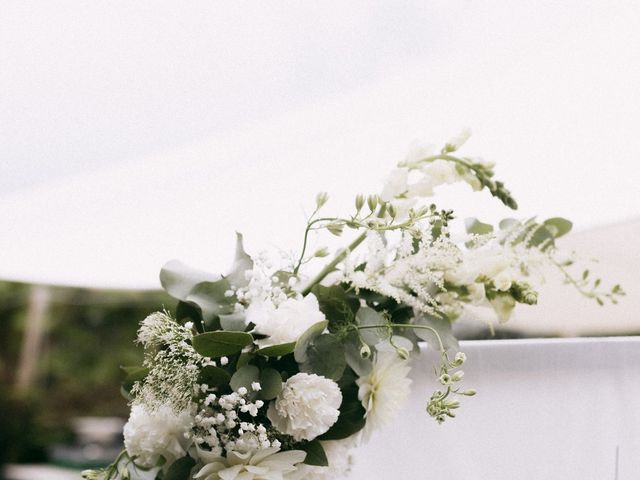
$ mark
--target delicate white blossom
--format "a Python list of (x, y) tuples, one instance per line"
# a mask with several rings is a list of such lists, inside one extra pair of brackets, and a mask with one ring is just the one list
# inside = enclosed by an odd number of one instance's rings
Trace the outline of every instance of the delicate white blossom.
[(292, 450), (280, 452), (278, 448), (272, 448), (259, 449), (254, 452), (246, 452), (242, 453), (233, 451), (227, 453), (227, 457), (222, 457), (203, 450), (198, 449), (198, 456), (204, 466), (192, 477), (197, 480), (283, 480), (288, 478), (288, 474), (296, 471), (296, 465), (304, 461), (306, 453), (300, 450)]
[(167, 465), (184, 456), (191, 443), (190, 431), (193, 426), (193, 417), (190, 411), (175, 412), (168, 406), (162, 406), (152, 411), (148, 411), (146, 405), (134, 404), (131, 410), (129, 419), (124, 428), (124, 443), (129, 456), (136, 457), (136, 463), (143, 467), (152, 467), (156, 465), (162, 456)]
[(281, 432), (293, 436), (295, 440), (311, 440), (324, 433), (337, 421), (339, 414), (339, 408), (342, 402), (342, 395), (338, 386), (334, 381), (315, 374), (298, 373), (287, 380), (283, 386), (282, 391), (270, 405), (267, 414), (274, 427)]
[(247, 310), (247, 319), (256, 325), (255, 332), (269, 337), (255, 341), (260, 348), (280, 344), (294, 342), (312, 325), (326, 319), (324, 315), (320, 310), (317, 298), (313, 294), (309, 294), (301, 299), (295, 298), (289, 298), (281, 303), (277, 307), (267, 302), (262, 302), (258, 304), (252, 304)]
[(383, 351), (377, 353), (373, 367), (370, 373), (356, 380), (359, 387), (358, 397), (366, 411), (366, 423), (362, 432), (363, 440), (367, 442), (373, 431), (390, 422), (397, 414), (410, 394), (411, 379), (407, 377), (410, 370), (407, 360), (403, 360), (394, 352)]

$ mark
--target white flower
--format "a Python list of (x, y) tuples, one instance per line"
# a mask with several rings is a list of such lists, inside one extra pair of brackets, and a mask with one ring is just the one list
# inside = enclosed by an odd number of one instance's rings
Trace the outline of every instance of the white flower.
[(293, 436), (295, 440), (311, 440), (327, 431), (337, 421), (339, 414), (339, 408), (342, 402), (342, 395), (338, 386), (334, 381), (315, 374), (299, 373), (286, 380), (280, 395), (269, 405), (267, 416), (275, 428), (281, 432)]
[(393, 419), (397, 414), (410, 393), (411, 379), (407, 378), (410, 368), (407, 361), (402, 359), (394, 352), (378, 352), (371, 372), (365, 376), (359, 378), (356, 382), (359, 387), (358, 397), (366, 411), (366, 423), (362, 432), (363, 440), (368, 441), (372, 432)]
[(514, 279), (509, 269), (505, 269), (499, 273), (493, 278), (493, 282), (497, 290), (502, 291), (506, 291), (510, 289), (512, 285)]
[(515, 307), (516, 303), (512, 296), (507, 294), (498, 294), (494, 299), (490, 301), (491, 305), (498, 317), (500, 323), (505, 323), (509, 320), (512, 313)]
[(463, 129), (456, 135), (449, 139), (446, 143), (447, 147), (454, 151), (459, 149), (469, 139), (472, 134), (471, 129), (467, 127)]
[(293, 450), (279, 452), (279, 448), (272, 447), (260, 449), (254, 452), (241, 453), (233, 451), (227, 452), (227, 457), (221, 457), (210, 452), (198, 449), (198, 456), (205, 465), (192, 477), (198, 480), (282, 480), (288, 478), (288, 474), (297, 470), (296, 464), (303, 462), (306, 456), (305, 451)]
[(306, 330), (314, 324), (325, 320), (324, 314), (320, 311), (317, 299), (312, 293), (301, 299), (291, 298), (284, 301), (277, 307), (267, 302), (254, 308), (252, 304), (247, 310), (247, 319), (256, 325), (255, 331), (269, 337), (256, 342), (260, 348), (296, 341)]
[(175, 412), (167, 405), (161, 406), (155, 410), (149, 412), (143, 404), (133, 404), (128, 422), (124, 427), (124, 442), (126, 450), (131, 457), (136, 457), (136, 463), (143, 467), (154, 467), (163, 456), (167, 465), (184, 456), (191, 443), (190, 431), (193, 426), (193, 416), (189, 411)]
[(331, 480), (343, 478), (350, 472), (352, 464), (352, 456), (349, 451), (356, 446), (356, 436), (351, 436), (346, 439), (331, 441), (322, 441), (321, 444), (326, 454), (328, 462), (328, 466), (314, 466), (303, 464), (299, 466), (296, 473), (291, 475), (291, 480)]
[(380, 197), (384, 201), (390, 201), (402, 195), (407, 191), (409, 170), (403, 167), (393, 169), (388, 176), (384, 184)]

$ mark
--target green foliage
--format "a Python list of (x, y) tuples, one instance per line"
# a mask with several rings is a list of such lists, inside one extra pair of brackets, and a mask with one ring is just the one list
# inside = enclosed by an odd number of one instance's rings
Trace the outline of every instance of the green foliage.
[(343, 329), (347, 326), (353, 323), (355, 313), (359, 306), (359, 299), (355, 295), (346, 293), (344, 285), (334, 285), (327, 287), (318, 284), (313, 288), (312, 292), (318, 299), (320, 310), (322, 311), (329, 322), (328, 327), (329, 331), (333, 333), (337, 332)]
[(261, 389), (258, 394), (259, 398), (266, 400), (271, 400), (276, 398), (282, 390), (282, 378), (277, 370), (268, 367), (261, 370), (259, 378)]
[(214, 358), (224, 356), (233, 355), (241, 352), (242, 349), (253, 342), (253, 338), (249, 333), (241, 332), (219, 331), (214, 331), (197, 335), (193, 337), (193, 348), (201, 355)]
[(458, 342), (453, 333), (451, 323), (447, 318), (423, 314), (415, 318), (415, 325), (427, 326), (434, 330), (420, 328), (415, 330), (415, 334), (420, 338), (428, 343), (432, 347), (438, 351), (441, 349), (440, 341), (445, 350), (453, 349), (458, 350)]
[(200, 371), (198, 381), (199, 384), (205, 384), (211, 387), (223, 387), (229, 384), (231, 376), (225, 369), (211, 365), (203, 367)]
[(236, 371), (231, 378), (230, 383), (231, 388), (236, 391), (241, 387), (246, 388), (250, 393), (252, 390), (251, 384), (255, 382), (259, 382), (260, 378), (260, 371), (257, 366), (251, 365), (245, 365)]
[(300, 445), (298, 448), (306, 452), (307, 454), (304, 461), (305, 464), (317, 466), (328, 466), (328, 460), (325, 451), (321, 444), (318, 440), (314, 440)]
[(327, 328), (328, 321), (321, 321), (308, 328), (298, 339), (295, 347), (294, 354), (295, 360), (299, 363), (303, 363), (308, 360), (307, 351), (312, 342)]
[(292, 342), (283, 344), (275, 345), (262, 348), (256, 351), (255, 353), (261, 355), (268, 357), (278, 357), (286, 355), (294, 352), (296, 344), (296, 342)]
[(471, 234), (484, 235), (488, 234), (493, 232), (493, 227), (492, 225), (480, 222), (477, 218), (466, 218), (465, 221), (465, 226), (467, 233)]
[(172, 463), (165, 475), (163, 480), (189, 480), (191, 477), (190, 473), (196, 462), (190, 456), (186, 456), (179, 459)]
[(312, 373), (332, 379), (336, 381), (340, 379), (346, 366), (345, 352), (343, 343), (333, 334), (323, 334), (314, 338), (309, 344), (306, 350), (304, 362), (300, 363), (300, 370), (307, 373)]

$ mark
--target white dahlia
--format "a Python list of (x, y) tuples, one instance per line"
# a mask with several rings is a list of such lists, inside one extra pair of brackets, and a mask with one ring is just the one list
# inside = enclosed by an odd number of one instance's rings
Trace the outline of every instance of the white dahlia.
[(292, 450), (280, 452), (279, 448), (271, 447), (243, 453), (233, 451), (227, 452), (227, 457), (222, 457), (209, 452), (198, 449), (198, 456), (205, 465), (192, 477), (197, 480), (280, 480), (289, 479), (288, 474), (297, 471), (297, 464), (303, 462), (306, 456), (306, 452), (298, 450)]
[(124, 444), (129, 456), (136, 457), (136, 464), (146, 468), (154, 467), (162, 457), (166, 460), (165, 465), (169, 465), (179, 458), (185, 456), (191, 443), (191, 430), (193, 426), (193, 416), (189, 411), (175, 412), (168, 405), (164, 405), (152, 411), (148, 411), (143, 404), (134, 404), (131, 410), (130, 417), (123, 430), (124, 436)]
[(260, 348), (286, 343), (294, 342), (311, 326), (326, 319), (324, 315), (320, 310), (318, 300), (312, 293), (300, 299), (290, 298), (282, 302), (276, 307), (266, 302), (258, 302), (247, 309), (247, 320), (255, 324), (255, 332), (269, 336), (256, 342)]
[(278, 397), (269, 405), (267, 416), (277, 430), (283, 433), (293, 436), (296, 441), (311, 440), (324, 433), (337, 421), (339, 414), (339, 408), (342, 402), (342, 394), (338, 386), (334, 381), (315, 374), (299, 373), (287, 379)]
[(362, 433), (363, 440), (368, 441), (373, 431), (391, 421), (397, 414), (409, 395), (410, 391), (411, 379), (407, 378), (410, 368), (407, 361), (399, 357), (395, 351), (378, 351), (373, 367), (370, 373), (356, 380), (359, 387), (358, 397), (366, 411), (366, 423)]

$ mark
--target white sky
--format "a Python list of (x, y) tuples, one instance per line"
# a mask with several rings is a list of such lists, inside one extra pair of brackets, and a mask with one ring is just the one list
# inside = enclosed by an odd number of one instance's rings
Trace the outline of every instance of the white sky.
[[(167, 2), (40, 2), (6, 1), (0, 4), (0, 211), (0, 277), (58, 283), (124, 287), (157, 287), (157, 271), (165, 260), (176, 257), (219, 271), (227, 264), (235, 228), (244, 231), (253, 250), (273, 244), (289, 249), (298, 246), (304, 211), (318, 190), (328, 190), (338, 200), (350, 201), (352, 193), (378, 190), (381, 178), (416, 137), (440, 143), (464, 124), (477, 132), (467, 151), (497, 160), (498, 177), (506, 180), (522, 204), (522, 214), (563, 215), (572, 218), (580, 229), (640, 215), (639, 133), (640, 117), (640, 2), (478, 2), (445, 0), (425, 2)], [(460, 207), (462, 216), (472, 215), (493, 220), (509, 212), (499, 211), (493, 202), (456, 190), (443, 196), (443, 205)]]

